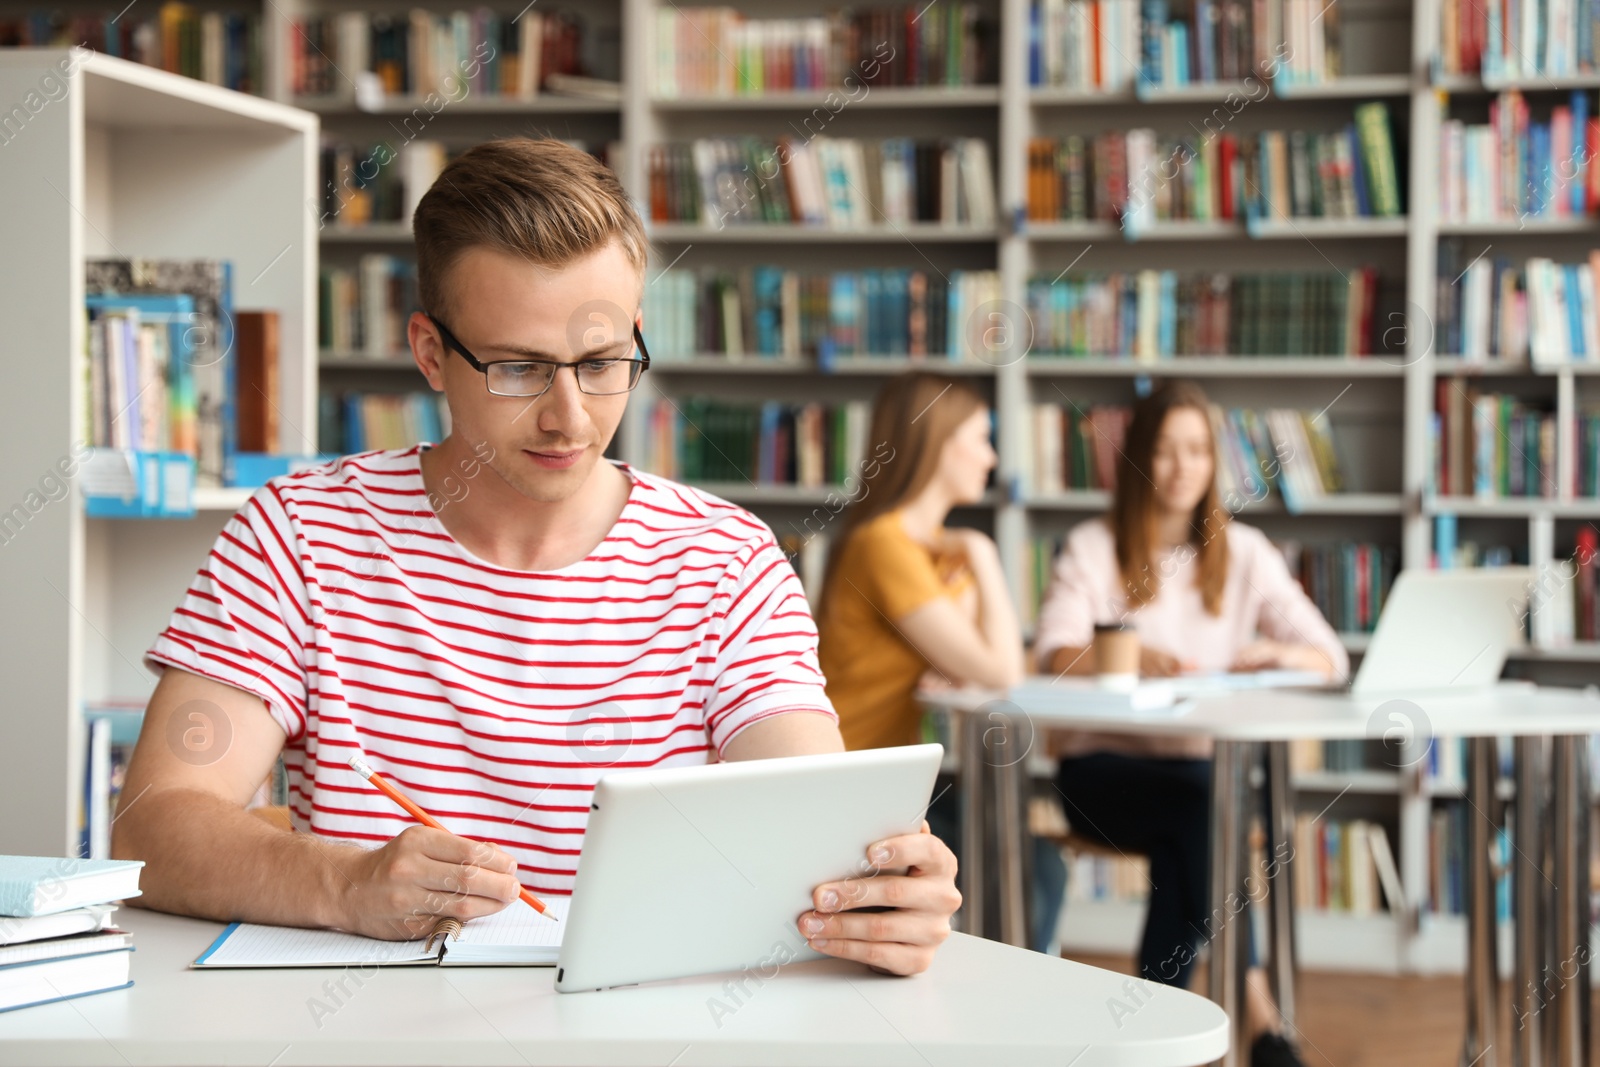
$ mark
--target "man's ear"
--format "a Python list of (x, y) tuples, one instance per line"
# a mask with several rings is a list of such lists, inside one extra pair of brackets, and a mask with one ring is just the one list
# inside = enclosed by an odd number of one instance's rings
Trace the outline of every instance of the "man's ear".
[(438, 392), (444, 392), (444, 377), (442, 365), (448, 353), (436, 329), (424, 312), (413, 312), (408, 321), (408, 341), (415, 362), (433, 389)]

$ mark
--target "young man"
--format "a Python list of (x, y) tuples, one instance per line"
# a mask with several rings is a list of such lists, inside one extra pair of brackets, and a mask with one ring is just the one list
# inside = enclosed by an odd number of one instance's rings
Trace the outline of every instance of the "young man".
[[(274, 480), (229, 522), (147, 661), (165, 670), (149, 705), (114, 827), (113, 855), (147, 860), (137, 905), (213, 918), (341, 928), (383, 938), (416, 938), (441, 914), (469, 918), (499, 911), (526, 885), (537, 894), (570, 892), (595, 780), (610, 767), (682, 765), (843, 750), (815, 656), (816, 631), (797, 580), (766, 526), (729, 502), (604, 459), (646, 355), (636, 340), (647, 255), (642, 225), (613, 173), (585, 153), (552, 140), (504, 139), (475, 147), (448, 166), (414, 212), (420, 304), (408, 327), (416, 366), (449, 403), (453, 428), (437, 446), (349, 456), (327, 467)], [(950, 849), (926, 831), (875, 844), (868, 862), (908, 871), (820, 885), (797, 927), (818, 950), (903, 975), (926, 970), (959, 902)], [(244, 809), (281, 751), (288, 769), (294, 830), (275, 827)], [(419, 826), (346, 766), (358, 753), (460, 836)]]

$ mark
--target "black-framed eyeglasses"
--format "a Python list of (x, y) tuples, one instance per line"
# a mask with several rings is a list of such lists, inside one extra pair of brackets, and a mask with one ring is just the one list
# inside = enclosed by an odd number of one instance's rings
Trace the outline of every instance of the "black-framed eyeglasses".
[(639, 356), (589, 358), (574, 362), (534, 359), (482, 361), (466, 348), (436, 317), (425, 313), (439, 332), (446, 346), (455, 350), (476, 370), (485, 375), (486, 387), (491, 394), (527, 398), (538, 397), (548, 390), (561, 368), (571, 367), (580, 391), (589, 395), (613, 395), (632, 391), (651, 360), (637, 323), (633, 327), (633, 341)]

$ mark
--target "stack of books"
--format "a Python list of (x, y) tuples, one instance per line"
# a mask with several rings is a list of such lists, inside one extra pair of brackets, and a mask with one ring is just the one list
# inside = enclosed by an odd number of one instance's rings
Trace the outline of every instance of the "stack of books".
[(1336, 912), (1359, 916), (1371, 915), (1383, 909), (1383, 898), (1380, 892), (1380, 877), (1398, 893), (1398, 878), (1386, 831), (1381, 824), (1359, 819), (1337, 820), (1301, 813), (1295, 817), (1294, 901), (1302, 910)]
[(656, 222), (690, 222), (715, 227), (755, 224), (796, 224), (844, 230), (918, 222), (992, 228), (996, 221), (994, 180), (988, 143), (979, 138), (952, 138), (939, 141), (917, 141), (902, 137), (878, 141), (816, 136), (765, 141), (757, 138), (710, 138), (652, 146), (647, 160), (651, 219)]
[(691, 356), (720, 355), (732, 360), (748, 357), (796, 360), (813, 357), (824, 363), (841, 356), (899, 356), (914, 359), (930, 357), (960, 360), (970, 355), (962, 327), (972, 312), (998, 296), (998, 276), (992, 271), (931, 271), (895, 268), (809, 274), (768, 264), (731, 271), (668, 270), (654, 278), (645, 291), (644, 310), (647, 340), (654, 358), (666, 362)]
[(1600, 170), (1591, 159), (1600, 141), (1600, 123), (1587, 91), (1573, 91), (1566, 104), (1552, 107), (1548, 122), (1533, 121), (1527, 99), (1516, 89), (1500, 93), (1490, 104), (1487, 124), (1470, 124), (1441, 115), (1440, 138), (1440, 221), (1473, 222), (1581, 217), (1594, 214), (1600, 199)]
[(1342, 542), (1331, 544), (1303, 545), (1296, 541), (1278, 542), (1290, 569), (1329, 624), (1340, 633), (1367, 633), (1374, 630), (1391, 584), (1399, 568), (1399, 551), (1397, 546), (1363, 542)]
[(1339, 130), (1327, 132), (1269, 130), (1249, 135), (1205, 130), (1197, 138), (1166, 135), (1147, 128), (1028, 141), (1028, 217), (1033, 221), (1119, 219), (1132, 228), (1158, 220), (1200, 221), (1316, 217), (1397, 217), (1403, 212), (1393, 136), (1387, 104), (1374, 101), (1356, 108), (1352, 121)]
[(853, 11), (832, 11), (820, 17), (752, 18), (731, 7), (681, 7), (672, 3), (658, 9), (655, 36), (656, 95), (663, 98), (745, 95), (798, 90), (841, 89), (834, 112), (876, 86), (966, 86), (996, 82), (997, 25), (978, 3), (934, 1)]
[(1165, 269), (1076, 277), (1038, 275), (1028, 282), (1026, 299), (1033, 330), (1031, 353), (1041, 355), (1125, 358), (1148, 361), (1190, 356), (1335, 356), (1354, 357), (1372, 353), (1379, 276), (1373, 267), (1345, 271), (1279, 272), (1268, 274), (1183, 274)]
[(1431, 490), (1438, 495), (1460, 496), (1469, 495), (1482, 499), (1556, 496), (1556, 416), (1511, 394), (1484, 393), (1476, 378), (1448, 377), (1436, 381), (1436, 404), (1430, 425)]
[(371, 392), (323, 390), (319, 395), (319, 445), (323, 453), (350, 454), (371, 450), (408, 448), (421, 442), (438, 443), (450, 433), (450, 414), (444, 394), (431, 392)]
[(1440, 6), (1439, 64), (1446, 74), (1480, 74), (1486, 80), (1526, 77), (1561, 77), (1595, 71), (1600, 60), (1600, 5), (1594, 0), (1562, 0), (1550, 3), (1525, 3), (1514, 0), (1443, 0)]
[(435, 13), (415, 8), (407, 15), (360, 11), (294, 19), (290, 34), (290, 90), (298, 96), (340, 95), (361, 72), (376, 75), (383, 93), (421, 95), (436, 91), (452, 102), (473, 96), (531, 100), (543, 89), (553, 89), (552, 76), (585, 74), (581, 62), (583, 29), (574, 16), (559, 12), (526, 11), (515, 19), (483, 6), (473, 10)]
[(361, 256), (355, 268), (324, 266), (319, 268), (318, 330), (320, 351), (342, 359), (357, 357), (379, 359), (408, 356), (407, 324), (411, 314), (420, 309), (415, 259), (370, 252)]
[(1116, 485), (1116, 473), (1132, 412), (1131, 407), (1116, 405), (1096, 405), (1084, 409), (1052, 403), (1037, 403), (1032, 406), (1033, 423), (1032, 490), (1043, 495), (1068, 490), (1110, 490)]
[(1436, 281), (1438, 330), (1435, 345), (1440, 352), (1478, 360), (1502, 360), (1547, 365), (1600, 360), (1600, 334), (1596, 314), (1596, 285), (1600, 278), (1600, 250), (1590, 252), (1587, 262), (1561, 263), (1546, 257), (1532, 257), (1519, 262), (1503, 256), (1470, 255), (1456, 239), (1440, 243)]
[(647, 411), (647, 452), (651, 471), (679, 481), (843, 488), (847, 493), (860, 491), (865, 465), (886, 457), (866, 455), (871, 405), (863, 400), (831, 405), (814, 402), (790, 404), (775, 401), (753, 404), (690, 396), (674, 401), (663, 397)]
[(247, 12), (199, 11), (185, 3), (168, 0), (152, 17), (124, 8), (111, 7), (98, 14), (70, 14), (58, 7), (36, 9), (24, 15), (0, 17), (0, 47), (64, 47), (80, 46), (239, 91), (261, 95), (266, 92), (260, 15)]
[(131, 935), (111, 924), (116, 901), (138, 895), (139, 872), (144, 862), (22, 856), (0, 856), (0, 1012), (130, 986)]
[(1213, 403), (1209, 411), (1219, 459), (1216, 475), (1222, 503), (1232, 510), (1248, 502), (1258, 502), (1278, 495), (1291, 514), (1345, 487), (1329, 421), (1324, 416), (1308, 410), (1276, 409), (1259, 412), (1249, 409), (1225, 409)]

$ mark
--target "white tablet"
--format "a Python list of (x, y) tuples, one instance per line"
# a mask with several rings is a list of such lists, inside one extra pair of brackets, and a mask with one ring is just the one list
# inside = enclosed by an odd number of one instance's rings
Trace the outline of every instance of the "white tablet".
[(942, 756), (940, 744), (923, 745), (674, 768), (610, 772), (596, 786), (558, 961), (555, 989), (572, 992), (723, 971), (750, 970), (771, 978), (784, 963), (819, 957), (797, 929), (798, 916), (812, 907), (812, 890), (823, 882), (872, 872), (865, 849), (882, 838), (920, 831)]

